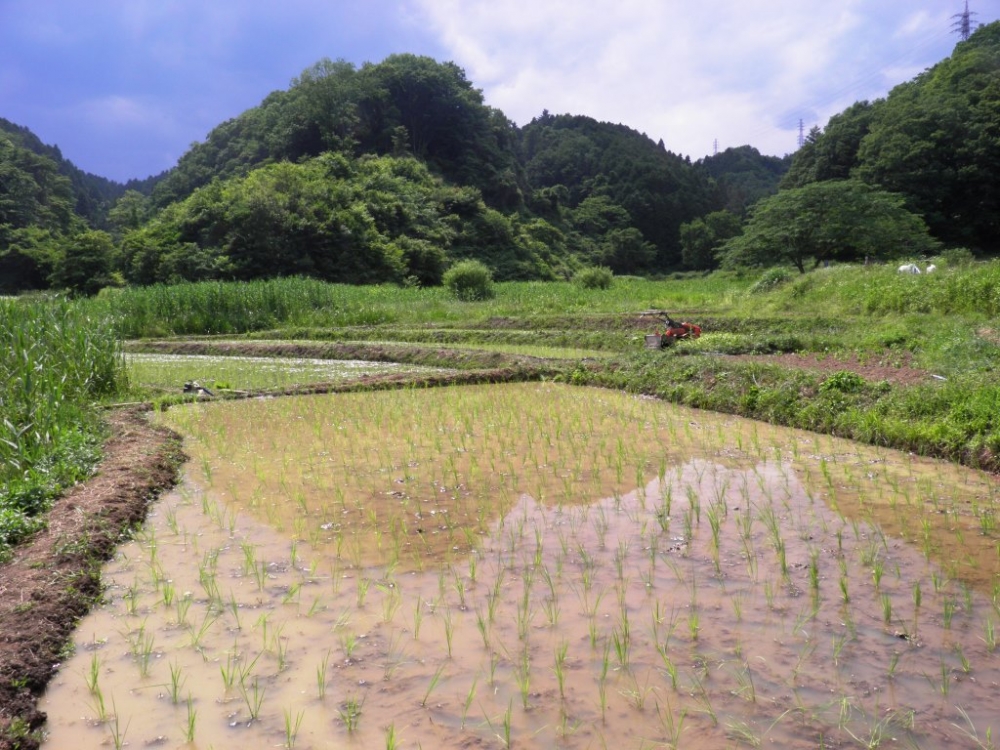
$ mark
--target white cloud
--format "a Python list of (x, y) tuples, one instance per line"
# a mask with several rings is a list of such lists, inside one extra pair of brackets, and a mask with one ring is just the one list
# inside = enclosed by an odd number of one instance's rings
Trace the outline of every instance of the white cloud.
[[(929, 13), (933, 0), (889, 0), (880, 4), (878, 17), (864, 0), (719, 0), (691, 4), (658, 0), (591, 0), (585, 3), (556, 0), (413, 0), (442, 44), (492, 104), (522, 125), (545, 109), (557, 114), (566, 112), (629, 125), (655, 139), (662, 137), (669, 149), (697, 158), (710, 152), (717, 137), (720, 148), (750, 143), (766, 153), (781, 154), (795, 150), (799, 116), (805, 119), (806, 130), (857, 100), (879, 96), (904, 79), (891, 79), (882, 71), (882, 59), (891, 63), (895, 74), (903, 61), (921, 70), (950, 52), (946, 27), (933, 34), (940, 12)], [(916, 50), (925, 56), (921, 61), (910, 60)]]

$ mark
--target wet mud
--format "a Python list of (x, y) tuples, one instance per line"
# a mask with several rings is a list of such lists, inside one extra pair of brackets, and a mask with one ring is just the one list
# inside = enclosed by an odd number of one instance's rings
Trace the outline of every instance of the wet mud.
[(75, 655), (64, 663), (41, 705), (49, 716), (46, 747), (262, 747), (421, 746), (712, 747), (772, 743), (784, 747), (876, 746), (889, 738), (922, 746), (973, 746), (997, 728), (998, 546), (993, 521), (999, 489), (989, 476), (951, 465), (605, 391), (528, 384), (201, 404), (168, 411), (166, 421), (186, 435), (190, 460), (183, 484), (156, 504), (142, 532), (104, 568), (105, 600), (77, 629)]

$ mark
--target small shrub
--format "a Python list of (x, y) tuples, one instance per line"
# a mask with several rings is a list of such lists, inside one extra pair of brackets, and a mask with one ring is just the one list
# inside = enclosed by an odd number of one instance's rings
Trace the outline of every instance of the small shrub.
[(775, 267), (767, 270), (756, 283), (751, 286), (748, 291), (749, 294), (760, 294), (768, 292), (780, 286), (789, 281), (792, 277), (791, 271), (783, 267)]
[(490, 299), (494, 297), (492, 273), (488, 267), (479, 261), (470, 260), (460, 262), (449, 268), (443, 277), (443, 285), (449, 289), (456, 298), (463, 301), (473, 301)]
[(575, 274), (573, 278), (573, 282), (584, 289), (598, 289), (605, 290), (610, 288), (613, 283), (613, 273), (609, 268), (603, 267), (591, 267), (582, 269)]
[(940, 255), (941, 259), (947, 266), (952, 268), (970, 265), (974, 260), (973, 253), (967, 248), (959, 247), (944, 250)]
[(822, 393), (838, 392), (845, 393), (853, 393), (859, 391), (864, 387), (865, 381), (860, 375), (849, 371), (839, 371), (834, 373), (822, 383), (819, 388)]

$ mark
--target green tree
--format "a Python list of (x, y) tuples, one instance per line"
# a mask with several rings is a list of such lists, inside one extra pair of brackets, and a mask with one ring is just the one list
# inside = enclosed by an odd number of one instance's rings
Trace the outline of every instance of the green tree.
[(108, 213), (108, 221), (111, 226), (119, 235), (129, 230), (138, 229), (149, 217), (148, 197), (134, 190), (127, 190), (115, 203)]
[(56, 257), (50, 280), (55, 288), (67, 290), (75, 294), (94, 295), (104, 287), (117, 283), (111, 273), (114, 251), (114, 245), (111, 237), (108, 233), (97, 230), (89, 230), (75, 235), (64, 242), (62, 253)]
[(729, 240), (721, 249), (727, 266), (792, 264), (803, 274), (808, 264), (815, 266), (827, 261), (854, 261), (865, 257), (886, 258), (932, 253), (939, 245), (931, 238), (922, 219), (905, 208), (903, 197), (871, 187), (857, 180), (812, 182), (802, 187), (784, 190), (755, 206), (741, 236)]
[(45, 289), (48, 285), (48, 279), (53, 267), (55, 257), (58, 253), (60, 240), (48, 230), (35, 226), (14, 229), (7, 225), (0, 225), (0, 293), (9, 294), (27, 290), (36, 290)]
[(717, 211), (680, 226), (680, 238), (684, 267), (691, 270), (713, 270), (719, 265), (718, 250), (726, 241), (742, 233), (741, 220), (729, 211)]
[(625, 274), (634, 273), (651, 268), (654, 264), (657, 256), (656, 247), (651, 243), (645, 240), (639, 230), (632, 227), (621, 229), (612, 229), (605, 235), (602, 247), (601, 262), (617, 274)]
[(443, 279), (444, 286), (448, 288), (457, 299), (464, 301), (476, 301), (490, 299), (495, 295), (491, 270), (484, 264), (475, 260), (465, 260), (454, 265), (445, 272)]

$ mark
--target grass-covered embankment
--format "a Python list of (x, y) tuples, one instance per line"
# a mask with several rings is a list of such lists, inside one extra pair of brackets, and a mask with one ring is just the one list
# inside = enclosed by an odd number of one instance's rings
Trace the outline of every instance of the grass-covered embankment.
[(0, 444), (0, 559), (7, 555), (11, 546), (41, 527), (44, 513), (63, 488), (89, 475), (100, 455), (103, 429), (93, 404), (123, 389), (124, 369), (120, 344), (109, 322), (89, 315), (79, 306), (63, 300), (27, 302), (0, 300)]
[(666, 284), (638, 279), (619, 280), (612, 291), (590, 290), (568, 283), (516, 282), (497, 284), (495, 298), (478, 302), (459, 302), (443, 287), (417, 289), (384, 285), (365, 287), (329, 284), (309, 279), (291, 278), (241, 283), (210, 282), (113, 290), (85, 303), (88, 308), (114, 314), (119, 333), (125, 338), (147, 338), (180, 335), (230, 335), (280, 328), (331, 328), (394, 325), (404, 328), (427, 324), (484, 327), (493, 319), (512, 318), (523, 321), (558, 317), (564, 329), (566, 321), (597, 313), (622, 315), (664, 304), (663, 291), (670, 289), (669, 304), (687, 309), (724, 306), (752, 281), (728, 275), (715, 275)]
[[(707, 334), (701, 339), (665, 353), (641, 353), (618, 359), (610, 366), (580, 366), (569, 377), (573, 382), (603, 385), (653, 395), (687, 405), (835, 435), (957, 461), (995, 471), (1000, 470), (1000, 343), (996, 333), (1000, 304), (1000, 263), (987, 263), (940, 271), (935, 274), (919, 276), (896, 274), (892, 268), (838, 267), (795, 276), (783, 284), (761, 292), (748, 291), (744, 296), (744, 314), (702, 318)], [(917, 367), (929, 374), (918, 383), (901, 385), (888, 379), (875, 382), (856, 376), (846, 362), (841, 372), (817, 372), (771, 364), (765, 359), (722, 357), (718, 354), (764, 354), (775, 352), (811, 352), (835, 359), (851, 357)]]

